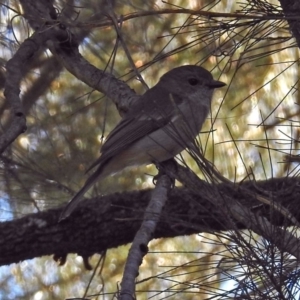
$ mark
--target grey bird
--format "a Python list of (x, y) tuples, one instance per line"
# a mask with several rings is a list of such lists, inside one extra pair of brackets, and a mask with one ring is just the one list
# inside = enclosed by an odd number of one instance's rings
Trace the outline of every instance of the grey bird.
[(130, 109), (108, 136), (101, 149), (101, 156), (90, 166), (89, 171), (97, 167), (93, 174), (87, 179), (84, 185), (67, 204), (60, 217), (60, 221), (67, 218), (83, 198), (84, 194), (99, 180), (116, 173), (128, 167), (162, 162), (174, 157), (190, 145), (198, 134), (209, 112), (214, 89), (222, 87), (226, 84), (213, 78), (210, 72), (199, 66), (187, 65), (173, 69), (162, 76), (157, 84), (146, 92)]

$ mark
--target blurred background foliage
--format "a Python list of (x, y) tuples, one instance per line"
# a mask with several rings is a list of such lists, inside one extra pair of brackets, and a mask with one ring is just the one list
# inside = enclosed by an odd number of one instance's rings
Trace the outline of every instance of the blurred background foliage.
[[(238, 181), (249, 178), (250, 174), (257, 179), (297, 175), (297, 165), (283, 163), (286, 154), (297, 154), (299, 136), (298, 49), (288, 29), (287, 23), (280, 18), (274, 19), (262, 18), (269, 13), (280, 15), (281, 9), (276, 1), (211, 1), (205, 0), (143, 1), (139, 0), (91, 1), (53, 1), (57, 11), (79, 37), (81, 54), (92, 64), (127, 82), (137, 93), (142, 94), (147, 88), (135, 77), (132, 66), (114, 26), (103, 24), (114, 16), (124, 20), (120, 26), (121, 36), (133, 62), (149, 87), (153, 86), (162, 74), (175, 67), (186, 64), (198, 64), (210, 70), (215, 78), (227, 83), (227, 88), (215, 92), (211, 115), (207, 120), (198, 139), (206, 156), (227, 179)], [(21, 92), (27, 119), (28, 130), (15, 141), (1, 158), (1, 203), (0, 215), (2, 221), (21, 217), (26, 214), (59, 206), (68, 201), (72, 194), (80, 188), (86, 179), (84, 172), (98, 156), (101, 145), (120, 117), (112, 102), (103, 95), (87, 86), (65, 70), (49, 51), (45, 50), (34, 60), (24, 76)], [(138, 299), (210, 299), (219, 293), (228, 296), (223, 289), (230, 289), (241, 275), (227, 275), (223, 268), (215, 269), (226, 256), (231, 257), (229, 236), (201, 235), (195, 236), (153, 241), (150, 246), (151, 253), (145, 257), (137, 284)], [(95, 269), (95, 275), (84, 269), (81, 257), (69, 256), (66, 264), (60, 268), (50, 257), (36, 259), (0, 269), (0, 299), (63, 299), (63, 297), (82, 296), (90, 283), (87, 294), (93, 299), (113, 299), (113, 294), (117, 291), (128, 249), (125, 245), (117, 249), (108, 250), (104, 263), (98, 254), (91, 258), (91, 265), (103, 264), (103, 270)], [(5, 64), (14, 54), (21, 43), (33, 33), (25, 18), (19, 1), (2, 1), (1, 8), (0, 86), (2, 90), (5, 77)], [(157, 172), (152, 165), (125, 171), (98, 184), (88, 195), (93, 196), (115, 192), (152, 187), (152, 176)], [(3, 94), (0, 96), (1, 130), (5, 131), (8, 119), (8, 111)], [(213, 14), (173, 13), (177, 9), (202, 10)], [(202, 176), (201, 172), (187, 154), (183, 154), (184, 158), (194, 171)], [(135, 12), (138, 16), (126, 19), (127, 15)], [(243, 18), (246, 13), (254, 17)]]

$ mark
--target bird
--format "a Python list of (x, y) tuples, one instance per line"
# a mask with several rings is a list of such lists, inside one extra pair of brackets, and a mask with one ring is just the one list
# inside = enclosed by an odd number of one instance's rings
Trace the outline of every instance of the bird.
[(163, 162), (174, 157), (190, 145), (199, 133), (210, 109), (214, 89), (222, 87), (227, 84), (213, 79), (212, 73), (202, 67), (194, 65), (185, 65), (174, 68), (163, 75), (157, 84), (147, 91), (131, 106), (126, 114), (110, 133), (101, 149), (99, 158), (88, 168), (87, 172), (96, 169), (88, 178), (83, 186), (66, 205), (60, 216), (59, 221), (68, 218), (89, 189), (98, 181), (108, 176), (119, 172), (128, 167), (144, 165)]

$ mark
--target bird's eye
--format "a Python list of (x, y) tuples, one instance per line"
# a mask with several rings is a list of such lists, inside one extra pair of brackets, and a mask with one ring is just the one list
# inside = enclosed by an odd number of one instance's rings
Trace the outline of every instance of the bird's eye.
[(189, 78), (191, 79), (188, 79), (189, 84), (193, 86), (197, 85), (199, 83), (198, 79), (194, 78)]

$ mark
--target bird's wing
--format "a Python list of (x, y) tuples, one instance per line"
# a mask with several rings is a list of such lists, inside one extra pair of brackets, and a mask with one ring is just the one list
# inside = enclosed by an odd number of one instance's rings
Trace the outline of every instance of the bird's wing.
[(160, 108), (160, 105), (153, 107), (153, 101), (150, 108), (146, 101), (143, 101), (141, 104), (136, 106), (133, 112), (132, 112), (119, 123), (108, 136), (106, 141), (102, 147), (101, 152), (101, 156), (88, 168), (87, 172), (96, 166), (105, 162), (112, 157), (116, 155), (125, 149), (130, 145), (136, 141), (164, 126), (170, 122), (172, 118), (173, 106), (164, 107), (164, 109)]
[(139, 104), (135, 106), (133, 111), (132, 111), (123, 119), (121, 121), (109, 135), (101, 150), (102, 154), (89, 168), (87, 172), (99, 164), (99, 168), (89, 177), (84, 185), (69, 202), (63, 211), (60, 217), (60, 221), (64, 219), (70, 215), (84, 195), (100, 176), (101, 172), (101, 168), (108, 160), (122, 151), (136, 141), (164, 126), (171, 121), (173, 111), (171, 106), (163, 109), (152, 104)]

